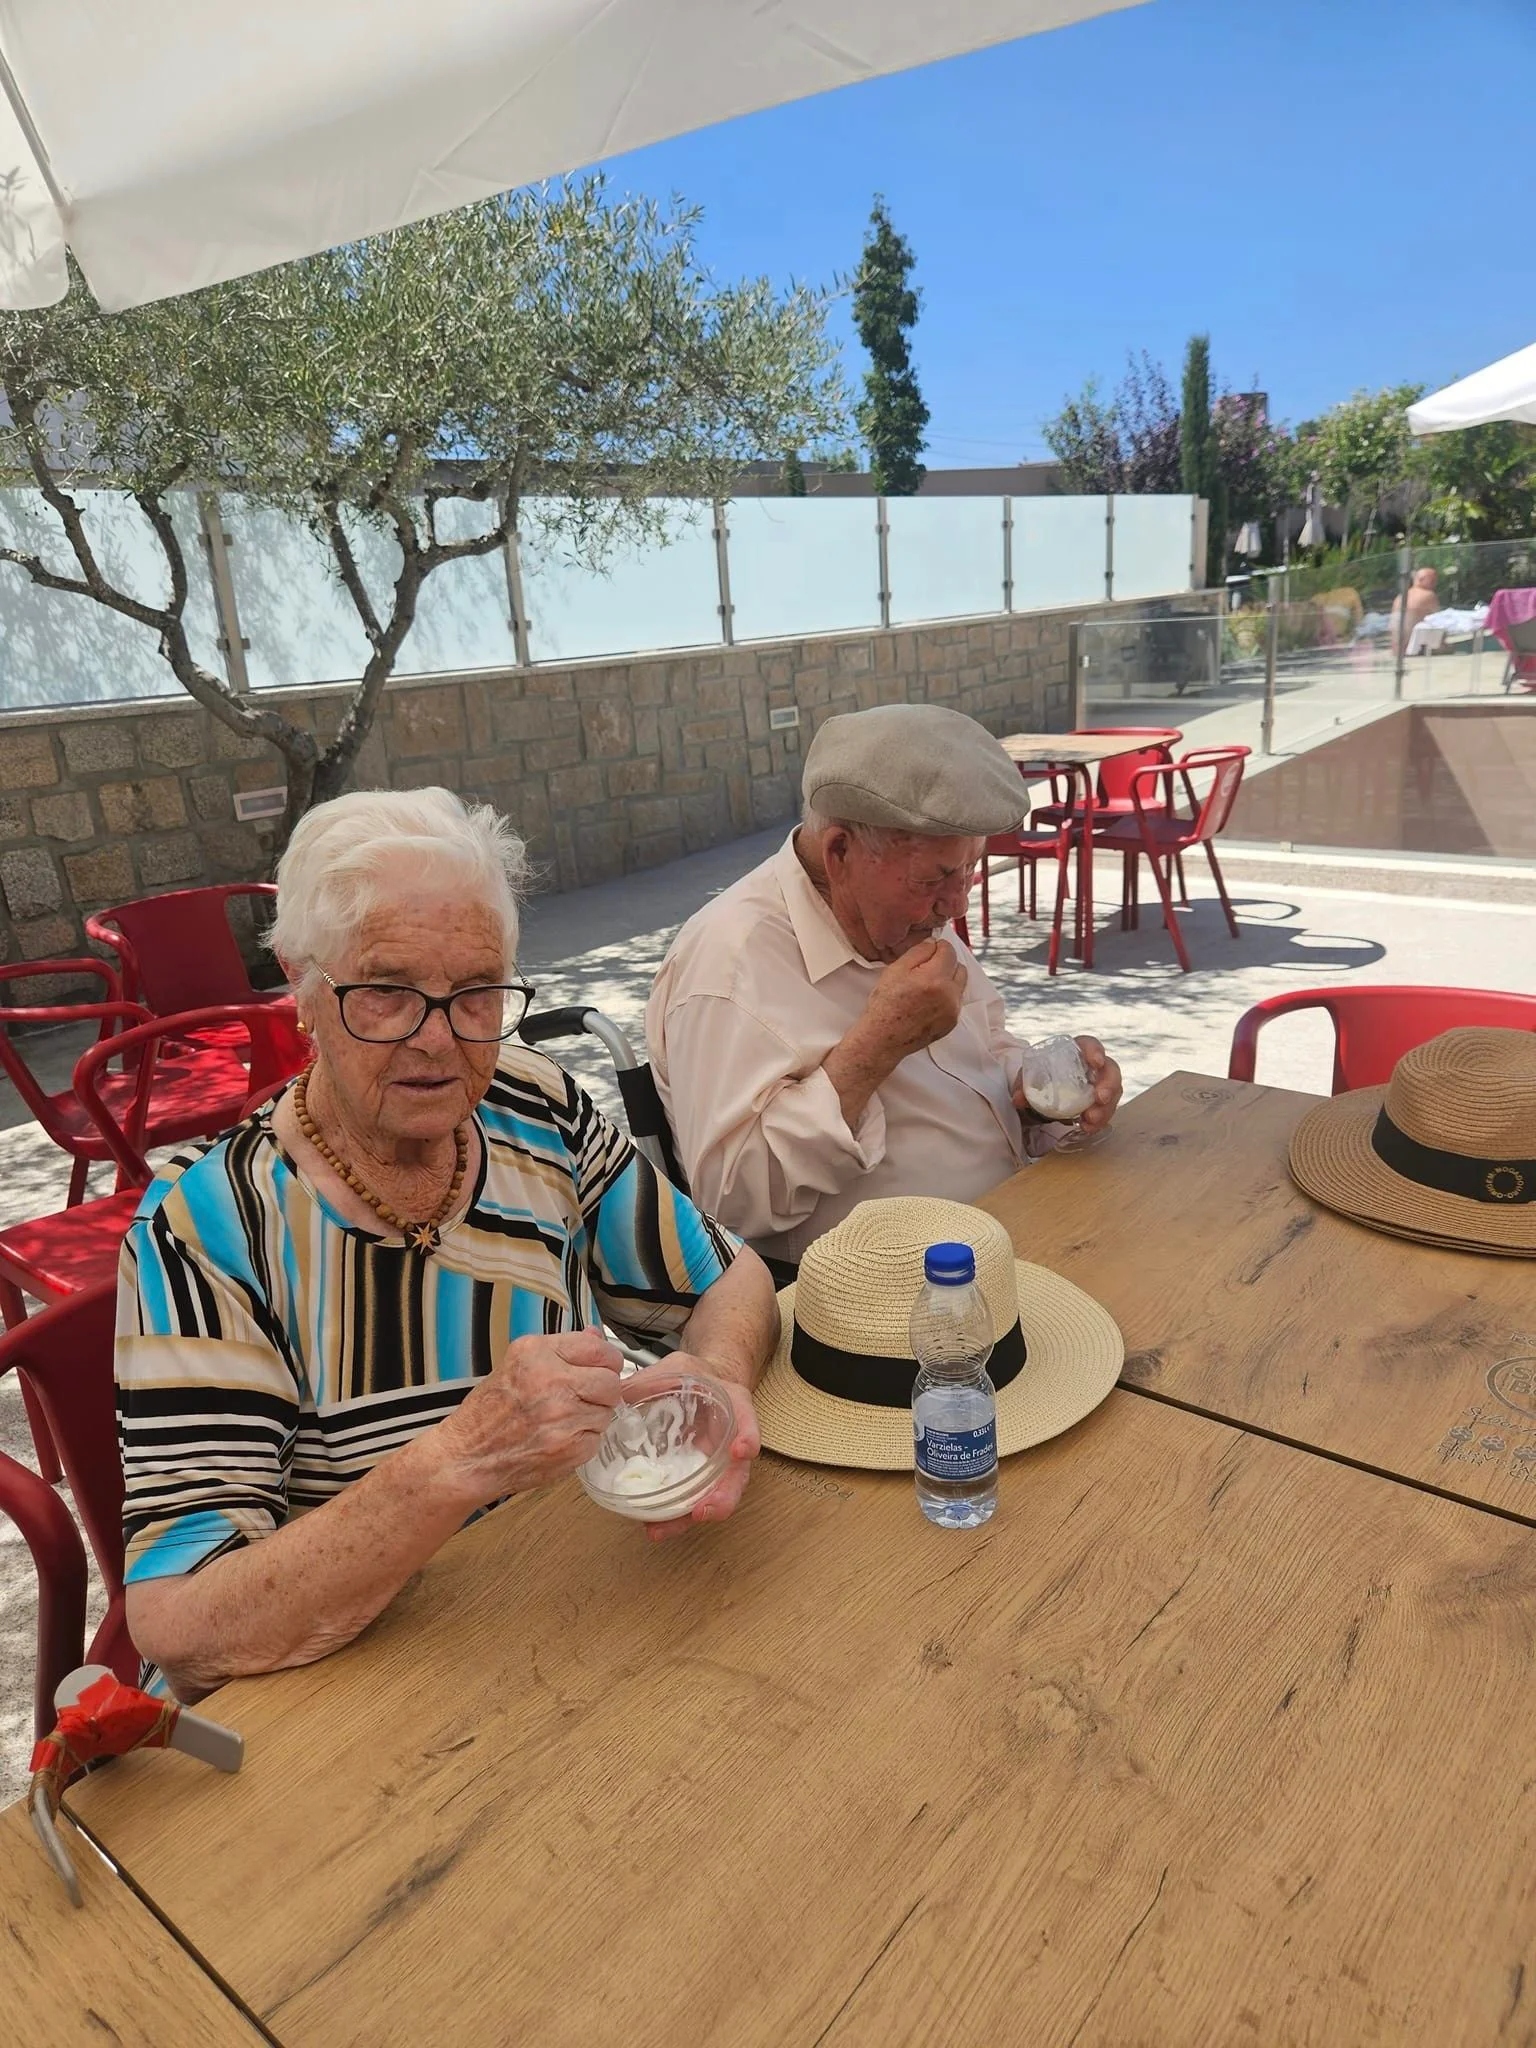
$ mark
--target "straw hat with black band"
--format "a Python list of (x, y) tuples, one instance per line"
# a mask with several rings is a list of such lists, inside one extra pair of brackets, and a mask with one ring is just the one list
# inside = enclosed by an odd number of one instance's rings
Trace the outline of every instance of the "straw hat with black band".
[(992, 1312), (995, 1345), (987, 1368), (997, 1390), (997, 1450), (1006, 1456), (1062, 1433), (1100, 1404), (1115, 1385), (1125, 1354), (1120, 1332), (1106, 1309), (1048, 1269), (1016, 1260), (1007, 1232), (997, 1220), (965, 1204), (916, 1195), (864, 1202), (806, 1250), (796, 1283), (779, 1294), (782, 1324), (779, 1346), (753, 1396), (765, 1448), (808, 1463), (908, 1471), (914, 1463), (910, 1401), (916, 1370), (908, 1334), (909, 1313), (923, 1283), (923, 1255), (930, 1244), (949, 1241), (972, 1245), (978, 1283)]
[(1387, 1086), (1353, 1091), (1321, 1104), (1304, 1118), (1292, 1137), (1289, 1166), (1296, 1183), (1313, 1198), (1350, 1218), (1387, 1233), (1449, 1248), (1536, 1258), (1536, 1033), (1494, 1028), (1464, 1028), (1448, 1032), (1402, 1055)]

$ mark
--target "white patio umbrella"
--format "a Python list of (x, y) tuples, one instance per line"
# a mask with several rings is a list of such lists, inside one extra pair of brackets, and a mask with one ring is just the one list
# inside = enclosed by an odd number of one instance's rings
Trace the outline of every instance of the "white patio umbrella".
[(190, 291), (753, 110), (1136, 4), (1142, 0), (255, 0), (0, 0), (0, 306), (41, 306), (65, 293), (67, 244), (103, 306), (114, 309)]
[(1428, 435), (1504, 420), (1536, 423), (1536, 343), (1418, 401), (1407, 410), (1408, 425), (1415, 434)]

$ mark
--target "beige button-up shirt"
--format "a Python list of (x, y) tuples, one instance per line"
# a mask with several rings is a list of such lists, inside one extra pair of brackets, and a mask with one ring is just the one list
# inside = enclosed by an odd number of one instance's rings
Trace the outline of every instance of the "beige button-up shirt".
[(791, 1261), (864, 1199), (918, 1192), (971, 1201), (1017, 1171), (1029, 1157), (1024, 1126), (1011, 1098), (1023, 1048), (1007, 1031), (1003, 1001), (966, 947), (945, 931), (968, 973), (959, 1024), (947, 1037), (902, 1061), (871, 1099), (856, 1128), (850, 1129), (821, 1061), (862, 1014), (883, 965), (859, 957), (798, 860), (792, 838), (775, 854), (687, 921), (662, 965), (645, 1014), (649, 1055), (695, 1200), (765, 1254)]

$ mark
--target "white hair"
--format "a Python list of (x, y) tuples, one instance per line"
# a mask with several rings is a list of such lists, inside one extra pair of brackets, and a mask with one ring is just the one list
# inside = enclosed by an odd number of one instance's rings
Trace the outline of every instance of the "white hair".
[(808, 800), (803, 807), (802, 824), (811, 837), (818, 837), (835, 830), (843, 831), (868, 851), (878, 856), (919, 843), (927, 836), (906, 829), (873, 825), (835, 818), (818, 810)]
[(451, 888), (485, 904), (499, 920), (504, 936), (506, 972), (514, 968), (519, 932), (518, 901), (527, 870), (526, 847), (507, 819), (487, 805), (467, 805), (446, 787), (427, 787), (405, 791), (371, 790), (346, 794), (315, 807), (300, 820), (277, 867), (277, 910), (266, 944), (302, 976), (344, 954), (365, 920), (381, 901), (419, 885)]

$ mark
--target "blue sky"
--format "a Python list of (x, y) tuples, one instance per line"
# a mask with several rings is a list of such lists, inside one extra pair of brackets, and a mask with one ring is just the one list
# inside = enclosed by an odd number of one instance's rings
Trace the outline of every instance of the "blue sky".
[[(1176, 375), (1186, 336), (1208, 329), (1218, 377), (1240, 389), (1257, 377), (1280, 418), (1306, 418), (1357, 388), (1417, 380), (1435, 387), (1536, 339), (1536, 275), (1531, 108), (1536, 101), (1536, 0), (1199, 0), (1157, 0), (1129, 11), (747, 118), (613, 160), (614, 184), (663, 198), (673, 191), (705, 207), (700, 249), (716, 272), (824, 281), (855, 266), (875, 190), (914, 247), (925, 301), (914, 350), (932, 416), (930, 465), (1008, 462), (1044, 454), (1040, 423), (1090, 372), (1113, 384), (1130, 348), (1147, 348)], [(852, 370), (863, 360), (840, 310)]]

